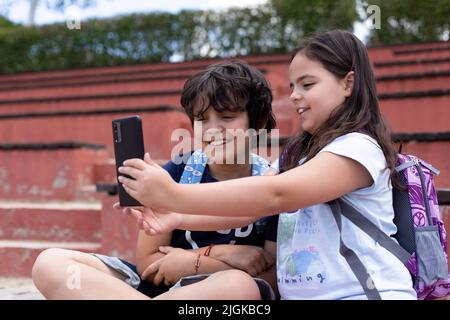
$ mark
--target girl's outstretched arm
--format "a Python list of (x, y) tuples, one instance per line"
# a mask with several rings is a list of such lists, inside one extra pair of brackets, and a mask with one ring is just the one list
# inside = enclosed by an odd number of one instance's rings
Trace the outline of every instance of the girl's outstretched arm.
[(187, 185), (175, 183), (168, 173), (151, 160), (147, 153), (144, 161), (137, 159), (126, 160), (119, 171), (124, 174), (130, 175), (134, 180), (120, 176), (119, 181), (129, 194), (147, 207), (152, 207), (157, 209), (202, 215), (237, 216), (262, 216), (280, 213), (306, 207), (335, 199), (356, 189), (368, 187), (374, 182), (368, 171), (358, 162), (349, 158), (328, 152), (321, 152), (305, 164), (276, 176), (269, 176), (251, 177), (206, 184)]

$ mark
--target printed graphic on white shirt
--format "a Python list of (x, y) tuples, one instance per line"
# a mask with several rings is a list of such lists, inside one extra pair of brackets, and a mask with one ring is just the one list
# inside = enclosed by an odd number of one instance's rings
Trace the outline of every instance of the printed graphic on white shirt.
[(325, 265), (320, 258), (320, 254), (315, 246), (309, 240), (314, 238), (320, 231), (319, 224), (308, 207), (307, 209), (298, 210), (291, 213), (282, 214), (279, 219), (278, 240), (278, 264), (277, 281), (287, 287), (293, 286), (298, 287), (319, 288), (325, 282), (327, 278)]

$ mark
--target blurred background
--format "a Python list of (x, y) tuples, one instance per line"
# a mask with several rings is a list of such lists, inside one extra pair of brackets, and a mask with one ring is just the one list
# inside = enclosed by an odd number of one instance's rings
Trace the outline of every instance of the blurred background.
[(289, 91), (287, 76), (289, 53), (305, 36), (337, 28), (350, 30), (367, 45), (375, 73), (382, 112), (392, 128), (394, 141), (403, 146), (402, 152), (417, 155), (440, 169), (441, 173), (436, 179), (443, 218), (450, 231), (450, 51), (449, 34), (450, 0), (396, 1), (323, 0), (319, 1), (299, 0), (182, 1), (56, 0), (0, 0), (0, 277), (30, 277), (32, 264), (39, 252), (50, 247), (60, 247), (119, 256), (133, 261), (136, 232), (135, 224), (110, 207), (116, 201), (111, 119), (136, 114), (143, 118), (146, 148), (161, 164), (169, 160), (171, 149), (179, 141), (171, 142), (171, 133), (178, 128), (192, 129), (179, 103), (181, 89), (187, 78), (211, 64), (228, 58), (237, 57), (260, 69), (270, 82), (274, 93), (274, 106), (281, 138), (281, 147), (299, 128), (298, 119), (288, 101)]

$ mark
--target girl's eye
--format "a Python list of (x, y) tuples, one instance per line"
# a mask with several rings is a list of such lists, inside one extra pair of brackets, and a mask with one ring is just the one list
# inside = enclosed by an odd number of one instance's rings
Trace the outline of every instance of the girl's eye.
[(313, 85), (315, 84), (313, 83), (307, 83), (303, 84), (303, 87), (307, 88), (312, 86)]

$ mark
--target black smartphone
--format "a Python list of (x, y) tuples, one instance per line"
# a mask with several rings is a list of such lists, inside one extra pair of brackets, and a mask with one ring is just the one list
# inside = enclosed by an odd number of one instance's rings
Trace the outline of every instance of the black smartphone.
[[(128, 159), (136, 158), (143, 159), (144, 157), (144, 146), (142, 124), (141, 118), (138, 116), (130, 116), (132, 117), (121, 118), (112, 120), (113, 137), (114, 141), (114, 147), (117, 177), (120, 175), (130, 178), (128, 175), (124, 175), (118, 172), (118, 168), (123, 165), (123, 162)], [(142, 206), (142, 204), (127, 193), (120, 182), (118, 186), (119, 202), (122, 207), (138, 206)]]

